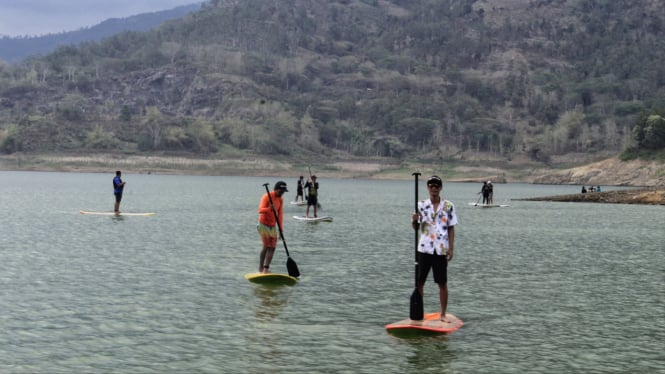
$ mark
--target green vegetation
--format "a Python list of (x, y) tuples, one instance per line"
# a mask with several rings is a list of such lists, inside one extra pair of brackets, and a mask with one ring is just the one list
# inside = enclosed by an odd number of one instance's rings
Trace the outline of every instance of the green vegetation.
[(659, 110), (653, 110), (649, 112), (642, 112), (639, 116), (633, 129), (633, 136), (635, 144), (623, 152), (620, 157), (623, 161), (637, 158), (652, 159), (665, 161), (665, 111)]
[(521, 154), (543, 163), (566, 153), (615, 154), (635, 144), (632, 154), (661, 145), (662, 117), (651, 120), (640, 113), (665, 105), (665, 15), (656, 1), (640, 0), (629, 2), (599, 0), (507, 2), (496, 0), (390, 0), (286, 1), (249, 0), (237, 2), (211, 0), (199, 11), (148, 32), (125, 32), (95, 43), (63, 47), (44, 57), (33, 57), (17, 65), (0, 64), (0, 152), (84, 152), (171, 153), (213, 156), (221, 152), (305, 157), (339, 155), (450, 160), (467, 153), (507, 160)]

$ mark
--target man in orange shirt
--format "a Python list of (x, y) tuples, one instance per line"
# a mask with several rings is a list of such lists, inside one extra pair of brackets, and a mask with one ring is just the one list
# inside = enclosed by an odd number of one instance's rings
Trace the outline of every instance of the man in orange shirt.
[[(278, 228), (277, 224), (279, 223), (279, 227), (283, 227), (283, 193), (288, 192), (287, 185), (284, 181), (279, 181), (275, 184), (269, 198), (268, 193), (263, 195), (258, 209), (259, 217), (259, 221), (257, 225), (257, 229), (262, 241), (262, 249), (260, 254), (259, 273), (270, 273), (269, 267), (277, 244), (278, 232)], [(270, 202), (272, 199), (272, 207)]]

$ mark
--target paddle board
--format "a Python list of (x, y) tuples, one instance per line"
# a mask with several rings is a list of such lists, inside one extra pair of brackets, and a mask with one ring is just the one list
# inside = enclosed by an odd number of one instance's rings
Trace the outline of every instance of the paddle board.
[(121, 212), (116, 214), (115, 212), (102, 212), (84, 211), (80, 211), (80, 214), (94, 215), (98, 215), (119, 216), (151, 216), (157, 214), (153, 212), (145, 213), (141, 213)]
[(297, 278), (291, 276), (287, 274), (273, 273), (257, 273), (251, 273), (245, 274), (245, 278), (254, 283), (269, 285), (293, 285), (297, 282)]
[(509, 205), (504, 205), (488, 204), (470, 203), (469, 204), (469, 205), (474, 206), (485, 208), (502, 207), (509, 207)]
[(333, 220), (334, 219), (330, 216), (323, 216), (314, 218), (314, 217), (297, 216), (293, 216), (294, 219), (303, 221), (312, 222), (332, 222)]
[(308, 203), (305, 201), (291, 201), (290, 204), (293, 205), (300, 206), (304, 206)]
[(450, 313), (446, 313), (446, 317), (449, 322), (444, 322), (440, 321), (440, 312), (433, 313), (426, 313), (423, 321), (418, 321), (407, 319), (392, 323), (385, 326), (388, 332), (395, 333), (409, 333), (418, 332), (441, 333), (450, 333), (457, 330), (463, 326), (463, 321), (456, 316)]

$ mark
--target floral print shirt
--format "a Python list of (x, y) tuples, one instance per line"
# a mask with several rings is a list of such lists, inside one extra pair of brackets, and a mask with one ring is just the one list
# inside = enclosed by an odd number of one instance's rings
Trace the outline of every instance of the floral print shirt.
[(434, 209), (434, 205), (430, 199), (423, 200), (418, 203), (418, 211), (420, 215), (420, 220), (421, 237), (419, 243), (418, 251), (422, 253), (444, 255), (447, 251), (449, 245), (448, 234), (448, 227), (457, 225), (457, 219), (454, 206), (451, 201), (441, 199), (436, 211)]

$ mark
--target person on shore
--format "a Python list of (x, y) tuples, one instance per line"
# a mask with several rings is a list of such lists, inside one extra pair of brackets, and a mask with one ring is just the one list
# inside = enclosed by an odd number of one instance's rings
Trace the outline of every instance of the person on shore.
[(304, 194), (303, 196), (304, 188), (304, 184), (305, 184), (303, 175), (302, 177), (301, 175), (299, 179), (297, 182), (297, 194), (295, 200), (296, 202), (299, 201), (299, 197), (300, 199), (300, 201), (304, 201)]
[(278, 228), (283, 226), (283, 194), (288, 191), (286, 182), (278, 181), (271, 192), (269, 197), (268, 193), (264, 194), (260, 202), (258, 210), (259, 216), (257, 229), (262, 241), (262, 248), (260, 252), (259, 273), (270, 273), (269, 267), (272, 260), (277, 243), (278, 233)]
[(113, 179), (113, 186), (115, 199), (114, 210), (115, 214), (119, 214), (121, 210), (119, 210), (125, 184), (125, 182), (121, 178), (121, 171), (117, 170)]
[(446, 314), (448, 299), (447, 276), (447, 264), (452, 261), (454, 248), (455, 230), (457, 219), (453, 203), (441, 198), (442, 181), (438, 176), (434, 175), (427, 179), (427, 188), (430, 198), (418, 202), (417, 211), (412, 214), (412, 227), (416, 230), (420, 229), (421, 234), (418, 246), (418, 277), (417, 286), (419, 293), (423, 296), (425, 283), (431, 268), (435, 280), (439, 287), (439, 296), (441, 311), (441, 321), (448, 322)]
[(582, 186), (581, 193), (583, 194), (587, 193), (587, 188), (586, 190), (585, 186)]
[(309, 216), (310, 206), (313, 206), (313, 210), (314, 218), (318, 218), (317, 214), (318, 194), (319, 184), (315, 175), (312, 175), (310, 180), (307, 181), (304, 187), (308, 190), (307, 206), (306, 211), (306, 218), (310, 217)]

